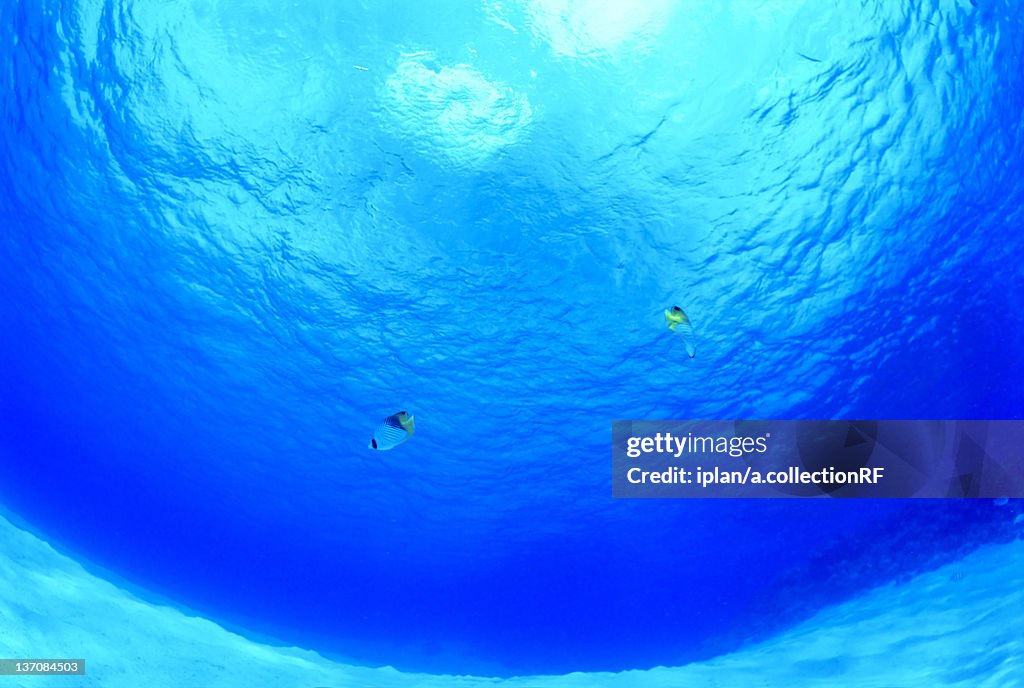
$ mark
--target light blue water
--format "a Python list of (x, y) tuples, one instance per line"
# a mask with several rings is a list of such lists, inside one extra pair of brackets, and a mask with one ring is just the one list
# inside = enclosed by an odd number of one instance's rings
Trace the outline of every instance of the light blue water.
[[(783, 626), (853, 592), (1010, 534), (1007, 514), (988, 503), (617, 502), (610, 499), (610, 421), (621, 418), (1020, 418), (1024, 397), (1022, 146), (1024, 11), (1013, 2), (658, 2), (524, 2), (232, 4), (231, 2), (9, 2), (0, 9), (0, 227), (0, 500), (82, 556), (227, 622), (362, 661), (430, 671), (542, 672), (642, 667), (703, 657)], [(364, 449), (380, 418), (404, 407), (417, 416), (416, 437), (387, 455)], [(663, 308), (684, 306), (699, 337), (693, 361), (664, 329)]]

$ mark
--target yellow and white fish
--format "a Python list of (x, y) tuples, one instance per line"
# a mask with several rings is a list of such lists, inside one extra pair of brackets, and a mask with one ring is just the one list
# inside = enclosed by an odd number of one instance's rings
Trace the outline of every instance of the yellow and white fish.
[(691, 358), (695, 357), (696, 350), (693, 341), (693, 329), (689, 319), (685, 312), (677, 306), (673, 306), (670, 310), (665, 310), (665, 317), (668, 324), (668, 328), (680, 336), (684, 343), (687, 354)]
[(390, 450), (408, 439), (415, 432), (414, 417), (404, 411), (400, 411), (385, 418), (375, 430), (369, 444), (369, 448), (382, 451)]

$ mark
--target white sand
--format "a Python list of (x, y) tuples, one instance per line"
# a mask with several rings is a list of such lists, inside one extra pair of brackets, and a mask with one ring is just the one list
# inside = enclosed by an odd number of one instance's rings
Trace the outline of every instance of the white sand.
[(922, 575), (907, 584), (883, 586), (852, 602), (824, 610), (810, 621), (767, 642), (711, 661), (681, 667), (608, 674), (583, 673), (503, 680), (401, 673), (389, 668), (362, 668), (331, 662), (308, 650), (274, 647), (248, 640), (209, 621), (142, 600), (93, 575), (43, 541), (0, 517), (0, 657), (85, 657), (88, 673), (85, 677), (0, 677), (0, 687), (58, 688), (100, 687), (106, 688), (259, 687), (330, 688), (490, 686), (514, 687), (715, 688), (815, 687), (874, 688), (930, 687), (995, 688), (1024, 687), (1024, 542), (986, 547), (950, 566)]

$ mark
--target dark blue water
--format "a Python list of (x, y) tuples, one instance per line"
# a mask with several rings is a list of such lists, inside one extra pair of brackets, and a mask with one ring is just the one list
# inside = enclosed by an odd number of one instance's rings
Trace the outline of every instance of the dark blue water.
[[(7, 2), (0, 10), (0, 501), (77, 555), (225, 623), (363, 662), (429, 671), (515, 673), (609, 670), (678, 663), (729, 649), (864, 589), (1007, 535), (1005, 514), (988, 502), (624, 502), (610, 499), (610, 421), (628, 418), (1020, 418), (1024, 407), (1024, 184), (1024, 9), (1012, 2), (651, 2), (638, 7), (599, 2), (306, 3), (128, 2)], [(365, 449), (380, 418), (401, 408), (416, 414), (416, 436), (388, 454)], [(675, 303), (687, 309), (699, 339), (693, 361), (664, 327), (662, 311)]]

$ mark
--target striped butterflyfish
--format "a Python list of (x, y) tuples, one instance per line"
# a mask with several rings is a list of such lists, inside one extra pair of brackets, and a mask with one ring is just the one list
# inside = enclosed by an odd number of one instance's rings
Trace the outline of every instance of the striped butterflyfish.
[(403, 442), (415, 432), (414, 418), (405, 411), (400, 411), (385, 418), (378, 426), (374, 432), (368, 448), (384, 451), (392, 449)]
[(665, 310), (665, 317), (668, 324), (668, 328), (680, 336), (684, 343), (687, 354), (691, 358), (695, 357), (696, 350), (695, 350), (693, 330), (690, 320), (684, 311), (677, 306), (673, 306), (670, 310)]

